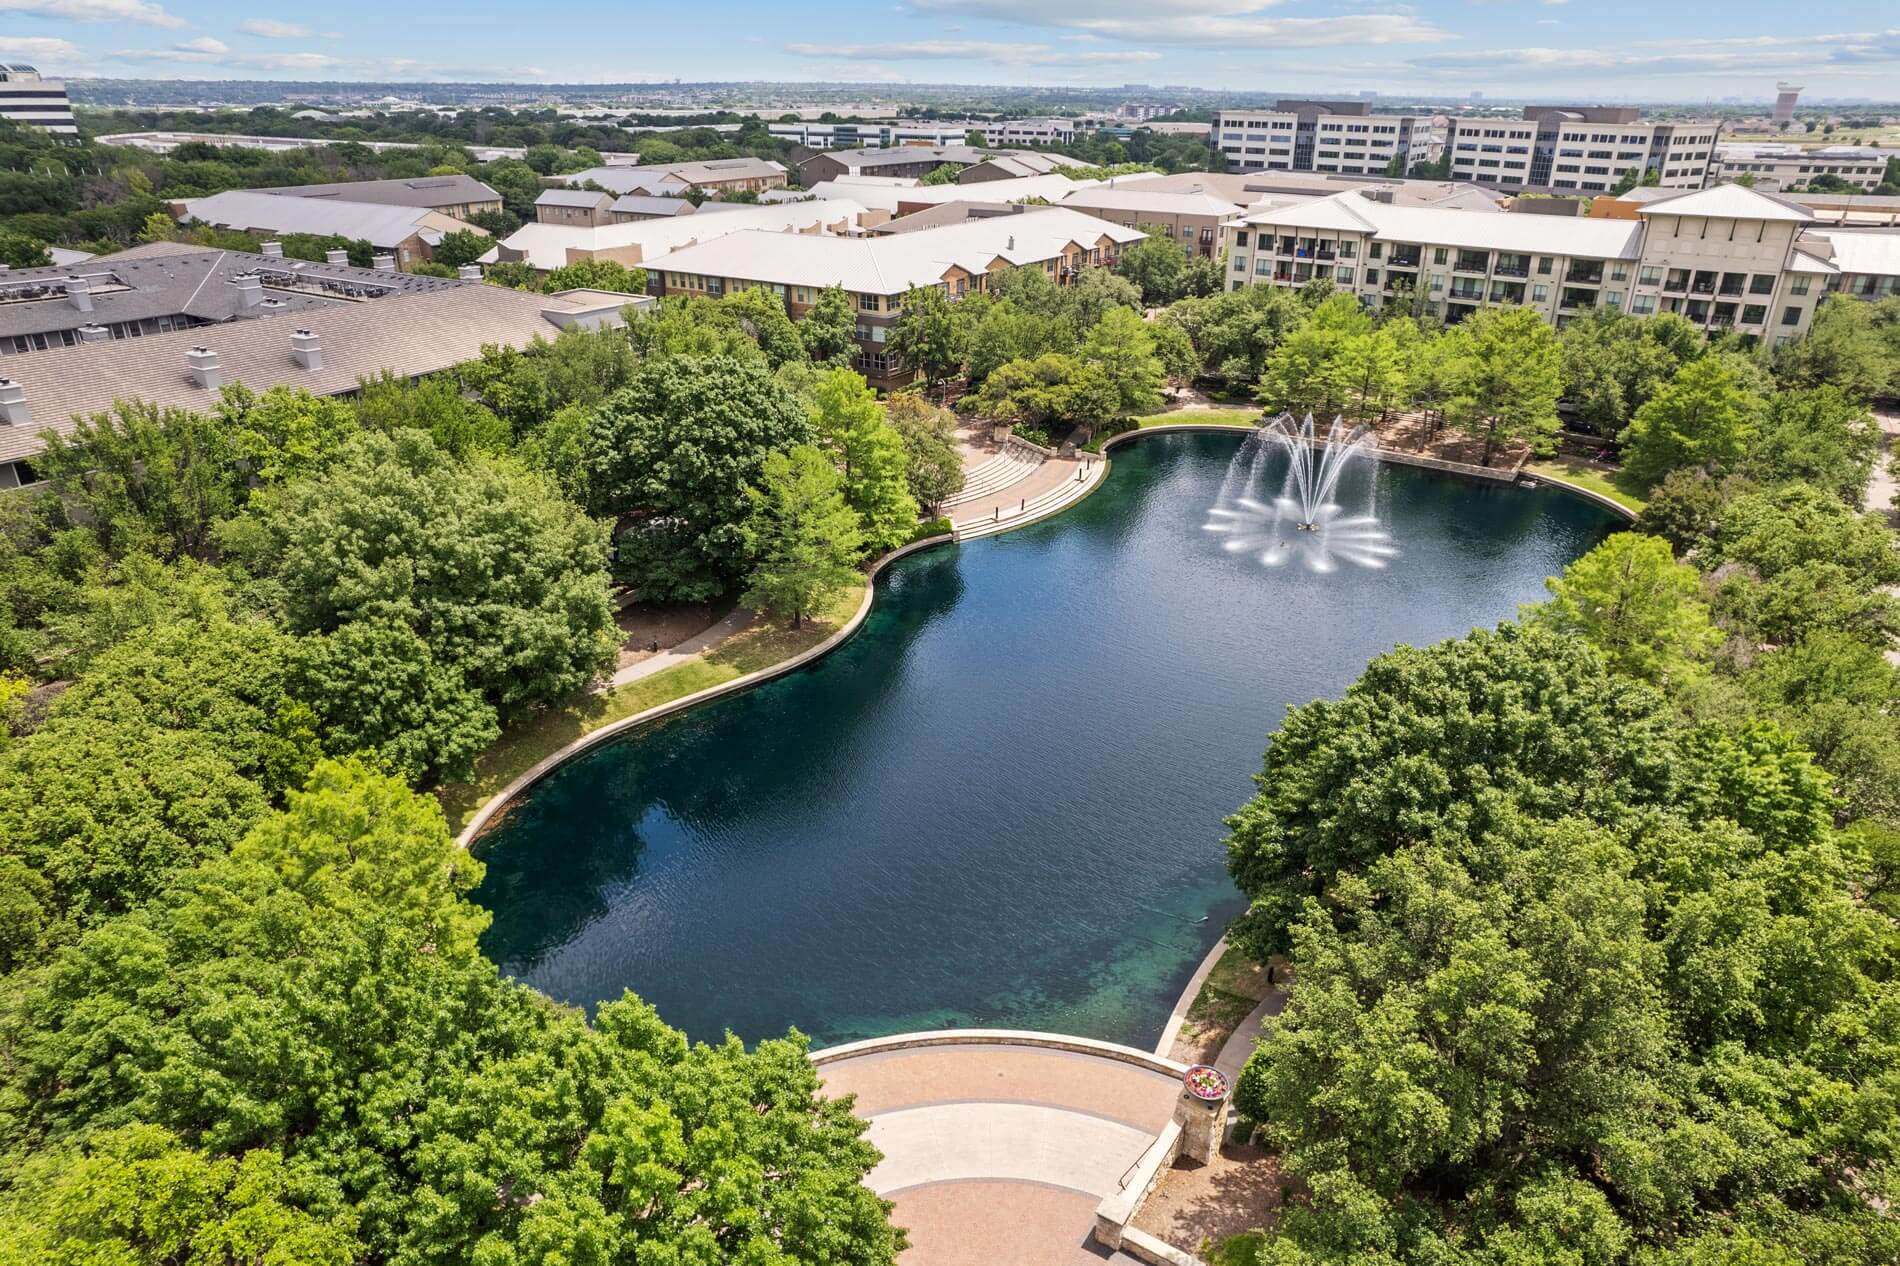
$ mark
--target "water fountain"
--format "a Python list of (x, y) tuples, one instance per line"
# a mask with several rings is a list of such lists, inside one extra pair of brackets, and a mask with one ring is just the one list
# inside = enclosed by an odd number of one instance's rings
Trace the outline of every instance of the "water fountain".
[[(1374, 445), (1370, 427), (1350, 427), (1336, 417), (1323, 439), (1318, 436), (1311, 412), (1301, 421), (1286, 413), (1259, 425), (1234, 456), (1204, 529), (1227, 537), (1222, 547), (1231, 552), (1254, 553), (1264, 565), (1278, 566), (1297, 556), (1315, 571), (1331, 571), (1342, 561), (1365, 567), (1382, 567), (1399, 552), (1379, 522), (1368, 492), (1367, 512), (1347, 515), (1334, 500), (1342, 475)], [(1267, 500), (1263, 486), (1269, 459), (1276, 450), (1287, 454), (1287, 468), (1278, 495)]]

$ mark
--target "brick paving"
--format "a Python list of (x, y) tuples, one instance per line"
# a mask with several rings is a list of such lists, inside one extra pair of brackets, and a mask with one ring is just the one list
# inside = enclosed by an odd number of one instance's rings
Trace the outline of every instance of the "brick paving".
[(936, 1184), (897, 1194), (892, 1220), (909, 1231), (911, 1247), (899, 1256), (902, 1266), (1100, 1266), (1103, 1262), (1125, 1260), (1094, 1243), (1089, 1237), (1097, 1197), (1063, 1189), (1022, 1183), (973, 1181)]
[(1157, 1134), (1170, 1118), (1180, 1085), (1174, 1078), (1114, 1060), (1057, 1050), (999, 1045), (929, 1047), (880, 1052), (824, 1065), (819, 1071), (827, 1094), (856, 1094), (855, 1113), (866, 1118), (897, 1109), (942, 1103), (981, 1101), (1041, 1104), (1089, 1113)]

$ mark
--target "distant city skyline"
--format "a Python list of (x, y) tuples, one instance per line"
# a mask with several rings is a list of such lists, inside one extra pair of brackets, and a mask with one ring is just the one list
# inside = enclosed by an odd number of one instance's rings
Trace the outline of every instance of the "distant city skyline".
[(1900, 34), (1890, 4), (1848, 0), (1799, 9), (1752, 0), (1664, 5), (1623, 0), (1424, 0), (1412, 5), (1363, 0), (915, 0), (882, 4), (840, 0), (805, 6), (728, 1), (696, 6), (580, 0), (549, 11), (473, 11), (436, 0), (418, 0), (397, 13), (359, 0), (335, 0), (301, 21), (257, 17), (252, 6), (220, 0), (0, 0), (0, 60), (32, 63), (51, 76), (362, 81), (623, 82), (750, 80), (1112, 87), (1125, 82), (1188, 84), (1212, 90), (1455, 95), (1665, 101), (1772, 100), (1777, 78), (1802, 82), (1807, 98), (1900, 98)]

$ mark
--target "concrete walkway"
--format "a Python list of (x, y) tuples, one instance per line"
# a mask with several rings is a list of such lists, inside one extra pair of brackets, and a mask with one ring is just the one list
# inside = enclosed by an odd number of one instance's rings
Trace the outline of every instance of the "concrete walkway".
[(734, 634), (752, 625), (756, 617), (753, 611), (738, 608), (708, 628), (673, 647), (616, 671), (601, 689), (610, 690), (661, 672), (686, 662), (713, 648)]
[(1241, 1070), (1263, 1036), (1263, 1026), (1266, 1020), (1281, 1013), (1288, 999), (1285, 989), (1275, 986), (1247, 1017), (1227, 1040), (1214, 1060), (1214, 1067), (1228, 1078), (1230, 1086), (1236, 1084)]

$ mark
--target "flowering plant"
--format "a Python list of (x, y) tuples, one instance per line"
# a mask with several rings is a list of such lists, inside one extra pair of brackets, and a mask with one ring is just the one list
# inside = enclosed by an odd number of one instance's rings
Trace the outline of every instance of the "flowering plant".
[(1226, 1076), (1212, 1066), (1196, 1065), (1187, 1070), (1184, 1076), (1184, 1083), (1188, 1091), (1198, 1098), (1207, 1101), (1218, 1101), (1228, 1094), (1228, 1084)]

